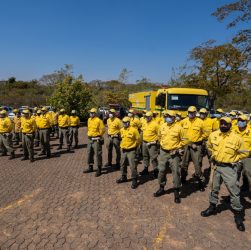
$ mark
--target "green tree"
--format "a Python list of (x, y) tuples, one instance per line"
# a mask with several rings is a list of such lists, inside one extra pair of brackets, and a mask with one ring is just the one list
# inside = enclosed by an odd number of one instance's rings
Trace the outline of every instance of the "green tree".
[(75, 109), (78, 113), (81, 119), (87, 119), (88, 115), (88, 110), (90, 109), (92, 101), (92, 96), (90, 87), (83, 81), (82, 77), (76, 78), (71, 77), (73, 76), (66, 76), (64, 80), (60, 82), (55, 85), (55, 89), (52, 95), (48, 100), (48, 104), (53, 106), (54, 107), (58, 110), (62, 108), (64, 108), (68, 114), (71, 110)]

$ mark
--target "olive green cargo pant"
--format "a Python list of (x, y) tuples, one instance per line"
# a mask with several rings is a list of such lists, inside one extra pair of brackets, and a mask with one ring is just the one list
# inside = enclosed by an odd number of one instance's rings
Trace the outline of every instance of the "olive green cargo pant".
[(7, 153), (7, 152), (11, 153), (15, 152), (14, 151), (12, 140), (12, 133), (1, 133), (0, 136), (0, 149), (3, 154)]
[(240, 189), (238, 185), (237, 184), (237, 180), (238, 176), (237, 169), (236, 167), (226, 166), (216, 166), (216, 169), (214, 173), (213, 179), (212, 190), (210, 194), (209, 195), (209, 202), (216, 205), (218, 202), (218, 196), (222, 182), (225, 184), (230, 194), (230, 198), (232, 210), (241, 211), (243, 208), (240, 202)]
[(41, 152), (45, 153), (49, 155), (50, 153), (50, 130), (48, 129), (40, 129), (39, 132), (40, 141), (41, 145)]
[(180, 167), (181, 158), (179, 154), (172, 155), (162, 149), (160, 149), (160, 155), (158, 169), (159, 171), (158, 175), (158, 179), (160, 186), (165, 186), (167, 181), (166, 174), (167, 176), (168, 168), (170, 167), (172, 172), (173, 182), (173, 186), (175, 189), (181, 187), (181, 165)]
[(94, 164), (94, 154), (96, 159), (95, 161), (97, 165), (97, 167), (102, 167), (102, 146), (100, 141), (98, 140), (93, 140), (90, 138), (89, 137), (88, 142), (87, 148), (88, 160), (87, 158), (88, 164), (89, 166)]
[(73, 141), (74, 138), (75, 146), (78, 146), (78, 127), (70, 127), (70, 136), (69, 134), (70, 145), (72, 145)]
[(113, 147), (115, 148), (116, 154), (116, 165), (119, 166), (120, 164), (121, 157), (120, 146), (120, 141), (119, 137), (115, 137), (109, 136), (108, 139), (107, 147), (108, 151), (108, 165), (110, 166), (112, 163), (112, 155)]
[(24, 156), (26, 158), (33, 159), (34, 157), (34, 135), (32, 134), (24, 134), (23, 132), (22, 139), (22, 144)]
[(250, 189), (251, 185), (251, 158), (249, 155), (249, 157), (242, 160), (242, 166), (237, 169), (239, 173), (239, 176), (241, 176), (241, 171), (243, 176), (243, 182), (245, 177), (246, 178), (248, 182), (249, 186)]
[(132, 179), (136, 179), (138, 175), (137, 170), (137, 164), (135, 163), (136, 153), (136, 147), (135, 149), (131, 149), (125, 150), (127, 149), (122, 149), (121, 158), (121, 175), (123, 176), (127, 176), (127, 168), (128, 162), (131, 170), (131, 177)]
[(191, 145), (186, 145), (184, 150), (184, 154), (182, 160), (182, 172), (186, 175), (187, 175), (188, 169), (188, 167), (190, 160), (191, 159), (194, 165), (195, 171), (195, 175), (200, 181), (204, 182), (205, 180), (205, 179), (202, 173), (202, 145), (196, 145), (196, 147), (194, 150)]
[(158, 155), (158, 148), (157, 144), (146, 145), (148, 144), (145, 142), (143, 142), (142, 152), (143, 154), (143, 158), (144, 166), (148, 168), (150, 164), (150, 160), (153, 167), (153, 169), (157, 169), (158, 165), (158, 159), (157, 161)]
[(67, 128), (59, 128), (59, 140), (61, 147), (63, 144), (64, 139), (65, 141), (67, 146), (71, 145), (70, 144), (69, 135), (69, 129)]

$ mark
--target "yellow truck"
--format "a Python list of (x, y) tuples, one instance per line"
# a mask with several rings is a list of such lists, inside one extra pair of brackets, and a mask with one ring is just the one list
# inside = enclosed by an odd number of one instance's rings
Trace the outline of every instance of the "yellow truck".
[(187, 116), (186, 115), (186, 111), (189, 106), (196, 106), (198, 110), (199, 108), (205, 108), (209, 109), (208, 92), (203, 89), (189, 88), (163, 88), (156, 91), (148, 91), (133, 93), (129, 94), (129, 100), (132, 104), (131, 107), (139, 112), (143, 110), (159, 111), (160, 112), (164, 110), (173, 110), (177, 112), (181, 112), (183, 117)]

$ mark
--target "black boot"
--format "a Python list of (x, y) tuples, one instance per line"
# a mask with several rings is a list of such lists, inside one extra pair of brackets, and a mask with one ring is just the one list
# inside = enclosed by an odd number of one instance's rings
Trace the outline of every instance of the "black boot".
[(143, 171), (140, 172), (140, 175), (145, 176), (143, 175), (148, 175), (149, 174), (148, 167), (145, 166), (143, 170)]
[(24, 161), (29, 159), (28, 156), (23, 156), (21, 159), (21, 161)]
[(57, 149), (58, 150), (62, 149), (62, 145), (60, 144)]
[(98, 166), (98, 168), (95, 176), (97, 177), (101, 176), (102, 172), (101, 174), (101, 166)]
[(38, 154), (38, 156), (42, 156), (46, 154), (44, 153), (46, 152), (42, 151)]
[(137, 178), (133, 178), (132, 181), (131, 187), (132, 189), (136, 189), (138, 185), (137, 180)]
[(78, 144), (76, 143), (74, 147), (74, 149), (77, 149), (78, 148)]
[(84, 170), (83, 173), (89, 173), (93, 172), (93, 166), (91, 165), (89, 165), (88, 169)]
[(157, 168), (153, 170), (153, 174), (155, 179), (159, 178), (158, 177), (159, 170)]
[(243, 211), (234, 211), (234, 217), (237, 229), (240, 231), (245, 231), (245, 226), (243, 222), (243, 219), (244, 215)]
[(9, 160), (10, 160), (15, 158), (15, 153), (13, 152), (11, 152), (11, 154), (9, 158)]
[(34, 162), (34, 157), (31, 157), (30, 160), (31, 163)]
[(70, 152), (71, 146), (69, 144), (67, 147), (67, 152)]
[(179, 193), (179, 188), (176, 188), (174, 191), (174, 202), (178, 204), (182, 202), (181, 201)]
[(210, 203), (209, 207), (205, 210), (201, 212), (201, 216), (204, 217), (208, 217), (212, 215), (215, 215), (217, 213), (216, 209), (216, 205), (211, 203)]
[(127, 177), (124, 175), (123, 175), (118, 179), (116, 181), (116, 183), (119, 183), (117, 184), (127, 182)]
[(188, 182), (186, 180), (187, 174), (187, 172), (185, 170), (181, 169), (181, 181), (182, 185), (184, 185)]
[(115, 167), (117, 171), (118, 170), (120, 169), (120, 164), (119, 163), (115, 165), (117, 166)]
[(1, 156), (7, 156), (7, 152), (3, 152), (2, 154), (1, 152)]
[(47, 152), (46, 157), (49, 158), (51, 157), (51, 152), (49, 152), (51, 151)]
[(158, 197), (164, 195), (165, 194), (164, 187), (163, 186), (159, 186), (161, 187), (157, 190), (158, 191), (153, 194), (154, 197)]
[(199, 179), (198, 182), (199, 190), (202, 192), (206, 191), (205, 190), (204, 182)]

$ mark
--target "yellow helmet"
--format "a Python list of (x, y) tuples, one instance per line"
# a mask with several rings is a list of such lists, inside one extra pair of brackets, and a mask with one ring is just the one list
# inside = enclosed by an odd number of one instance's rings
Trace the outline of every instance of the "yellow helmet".
[(126, 116), (126, 118), (125, 116), (122, 120), (122, 122), (130, 122), (130, 118)]
[(190, 112), (197, 112), (197, 110), (195, 106), (190, 106), (187, 111)]
[(96, 108), (92, 108), (90, 111), (90, 113), (97, 113), (97, 109)]

